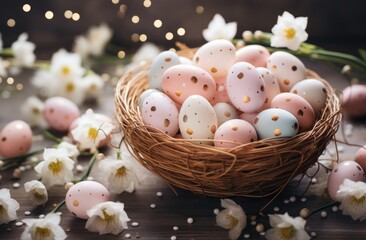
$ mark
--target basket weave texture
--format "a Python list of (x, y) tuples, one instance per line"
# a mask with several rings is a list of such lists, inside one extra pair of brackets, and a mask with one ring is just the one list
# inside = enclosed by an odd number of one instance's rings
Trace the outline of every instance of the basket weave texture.
[[(327, 101), (312, 130), (301, 133), (293, 137), (265, 139), (238, 146), (232, 149), (225, 149), (212, 146), (195, 144), (189, 140), (173, 138), (154, 128), (144, 125), (138, 109), (139, 95), (148, 88), (147, 76), (151, 63), (146, 63), (128, 72), (119, 81), (115, 93), (116, 115), (125, 137), (125, 141), (130, 145), (132, 154), (141, 164), (167, 181), (171, 185), (204, 195), (218, 197), (238, 196), (249, 197), (265, 197), (280, 192), (292, 178), (304, 172), (315, 163), (337, 131), (341, 118), (340, 104), (338, 96), (328, 82), (320, 78), (315, 72), (308, 70), (307, 74), (309, 78), (319, 79), (325, 84), (327, 93)], [(179, 55), (192, 56), (194, 50), (181, 51)]]

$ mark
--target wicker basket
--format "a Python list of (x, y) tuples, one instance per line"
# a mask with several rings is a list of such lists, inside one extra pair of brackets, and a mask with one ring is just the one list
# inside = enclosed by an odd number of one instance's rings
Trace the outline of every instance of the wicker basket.
[[(332, 87), (315, 73), (309, 70), (308, 77), (319, 79), (326, 85), (327, 97), (326, 105), (312, 130), (302, 133), (290, 138), (280, 138), (266, 139), (245, 144), (232, 149), (224, 149), (211, 146), (194, 144), (188, 140), (173, 138), (154, 128), (144, 125), (138, 110), (138, 101), (141, 93), (148, 88), (147, 75), (151, 63), (146, 63), (123, 75), (117, 86), (115, 95), (116, 111), (117, 118), (124, 133), (126, 142), (131, 146), (131, 152), (141, 164), (164, 179), (170, 184), (203, 195), (219, 197), (232, 196), (261, 197), (279, 193), (293, 177), (304, 172), (315, 163), (337, 131), (341, 118), (339, 98)], [(186, 51), (180, 55), (191, 56), (194, 50)]]

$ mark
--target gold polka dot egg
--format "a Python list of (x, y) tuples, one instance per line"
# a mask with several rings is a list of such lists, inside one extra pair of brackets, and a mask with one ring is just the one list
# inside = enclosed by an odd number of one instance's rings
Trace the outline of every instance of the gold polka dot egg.
[(88, 219), (87, 211), (96, 205), (100, 203), (105, 202), (109, 200), (110, 194), (106, 187), (98, 182), (92, 181), (82, 181), (72, 186), (68, 191), (67, 190), (65, 201), (68, 210), (77, 217), (83, 219)]
[(237, 49), (235, 62), (247, 62), (251, 64), (256, 67), (265, 67), (268, 59), (270, 55), (268, 49), (263, 46), (255, 44), (251, 45), (245, 46), (238, 50)]
[(237, 109), (235, 107), (228, 103), (223, 102), (219, 102), (213, 106), (217, 117), (218, 123), (219, 126), (225, 122), (232, 119), (236, 119), (239, 118)]

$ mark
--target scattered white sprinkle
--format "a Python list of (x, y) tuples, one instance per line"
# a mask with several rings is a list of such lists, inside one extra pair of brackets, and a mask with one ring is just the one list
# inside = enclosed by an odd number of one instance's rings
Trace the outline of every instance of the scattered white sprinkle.
[(338, 152), (342, 153), (343, 151), (344, 153), (344, 146), (343, 145), (339, 145), (338, 148)]
[(15, 226), (19, 227), (23, 225), (23, 222), (17, 222), (16, 221)]
[(28, 216), (32, 213), (30, 211), (26, 211), (25, 210), (24, 215)]
[(35, 163), (39, 161), (38, 157), (34, 156), (30, 158), (30, 161), (34, 163)]
[(176, 231), (180, 228), (177, 226), (173, 226), (173, 230)]
[(176, 240), (177, 238), (174, 234), (172, 237), (171, 235), (171, 240)]
[(39, 215), (39, 218), (43, 219), (45, 216), (46, 215), (43, 214)]
[(13, 188), (19, 188), (20, 187), (20, 183), (17, 182), (13, 184)]
[(266, 235), (265, 234), (264, 230), (263, 232), (260, 232), (261, 237), (262, 236)]
[(193, 222), (193, 218), (189, 217), (187, 220), (188, 225), (189, 224), (192, 224)]
[(351, 129), (346, 129), (345, 131), (345, 135), (348, 137), (352, 136), (353, 132)]
[(87, 179), (89, 181), (94, 181), (94, 178), (92, 176), (88, 176)]
[(56, 215), (61, 216), (62, 214), (62, 212), (56, 212)]
[(294, 196), (292, 196), (289, 198), (290, 202), (295, 202), (296, 201), (296, 197)]
[(130, 239), (131, 238), (131, 234), (130, 233), (126, 233), (125, 236), (126, 239)]
[(156, 208), (156, 204), (152, 203), (151, 205), (150, 203), (150, 208)]
[(29, 170), (33, 167), (31, 165), (27, 165), (25, 166), (26, 170)]
[(24, 166), (20, 166), (19, 169), (22, 173), (23, 172), (26, 170), (26, 167)]
[(284, 202), (286, 204), (288, 204), (290, 201), (287, 199), (285, 199)]
[(251, 221), (251, 225), (254, 225), (252, 226), (256, 225), (256, 221)]
[(225, 87), (223, 86), (219, 86), (218, 88), (218, 92), (221, 92), (225, 90)]
[(159, 197), (162, 197), (163, 195), (163, 193), (159, 191), (160, 192), (158, 192), (155, 194)]
[(280, 210), (279, 207), (274, 207), (273, 211), (274, 210), (276, 212), (278, 212)]
[(311, 183), (315, 184), (316, 182), (317, 184), (317, 179), (316, 178), (312, 178), (311, 181)]
[(213, 212), (214, 212), (215, 216), (216, 215), (220, 212), (219, 209), (215, 208)]
[(321, 213), (321, 217), (325, 218), (326, 216), (327, 218), (327, 212), (326, 211), (322, 211)]
[(76, 167), (76, 171), (79, 172), (83, 172), (84, 168), (82, 165), (78, 164)]
[(333, 212), (337, 212), (338, 211), (338, 207), (337, 206), (333, 206), (332, 209)]
[(139, 223), (137, 222), (133, 222), (132, 221), (131, 226), (136, 227), (140, 226), (139, 225)]
[(244, 238), (246, 238), (246, 239), (250, 238), (250, 234), (244, 234)]
[(317, 233), (316, 232), (312, 232), (309, 234), (313, 237), (317, 236)]
[(252, 215), (251, 217), (250, 215), (250, 220), (253, 221), (255, 221), (257, 217), (256, 215)]
[(305, 198), (304, 196), (302, 199), (301, 197), (301, 202), (306, 202), (307, 200), (306, 196)]

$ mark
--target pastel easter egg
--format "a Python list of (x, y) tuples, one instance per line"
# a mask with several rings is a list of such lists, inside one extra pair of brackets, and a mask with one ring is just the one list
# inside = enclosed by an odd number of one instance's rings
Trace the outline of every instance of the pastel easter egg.
[(272, 71), (278, 81), (280, 88), (282, 92), (289, 92), (294, 85), (300, 81), (306, 79), (306, 70), (304, 65), (300, 59), (293, 55), (289, 53), (281, 51), (276, 51), (270, 55), (267, 61), (267, 68)]
[(214, 79), (216, 83), (216, 90), (214, 96), (210, 101), (211, 104), (214, 105), (217, 103), (222, 102), (230, 103), (230, 100), (228, 96), (226, 85), (227, 75), (225, 75), (223, 76), (214, 78)]
[(204, 70), (196, 66), (192, 65), (185, 65), (182, 64), (171, 67), (165, 71), (162, 77), (162, 84), (164, 92), (176, 102), (180, 104), (184, 102), (186, 98), (192, 95), (200, 95), (204, 97), (208, 100), (211, 100), (215, 94), (216, 88), (215, 82), (211, 75)]
[(148, 126), (154, 127), (167, 134), (173, 137), (177, 133), (179, 128), (178, 125), (178, 110), (174, 102), (166, 94), (159, 92), (153, 92), (147, 97), (145, 99), (143, 103), (142, 108), (141, 114), (143, 122)]
[(238, 109), (243, 112), (254, 112), (260, 108), (264, 103), (266, 96), (265, 92), (264, 83), (259, 73), (254, 66), (248, 63), (244, 62), (238, 62), (231, 67), (227, 77), (227, 83), (226, 81), (228, 95), (233, 105)]
[(355, 84), (344, 89), (343, 92), (341, 100), (341, 104), (343, 108), (344, 113), (350, 117), (354, 117), (354, 118), (366, 116), (366, 86), (364, 85), (359, 84)]
[(160, 92), (159, 90), (155, 89), (148, 89), (144, 91), (143, 91), (140, 96), (139, 99), (139, 103), (138, 101), (139, 106), (139, 110), (141, 111), (143, 103), (146, 97), (148, 97), (151, 93), (156, 92)]
[(276, 78), (267, 68), (259, 67), (258, 66), (257, 70), (261, 76), (264, 83), (265, 93), (265, 99), (264, 103), (261, 108), (257, 111), (259, 112), (266, 109), (270, 108), (271, 102), (273, 98), (281, 92), (280, 89), (278, 82)]
[(254, 126), (257, 132), (259, 139), (271, 138), (275, 137), (291, 137), (296, 135), (298, 131), (299, 125), (297, 119), (289, 112), (285, 110), (276, 108), (269, 108), (259, 113), (254, 120)]
[(206, 139), (213, 139), (218, 126), (217, 118), (214, 109), (208, 101), (203, 97), (199, 95), (192, 95), (185, 100), (181, 108), (179, 115), (179, 128), (182, 135), (184, 139), (194, 139), (198, 140), (193, 142), (199, 144), (204, 144), (213, 145), (213, 141), (203, 141)]
[(365, 174), (362, 168), (359, 164), (354, 161), (342, 161), (335, 166), (329, 175), (328, 180), (327, 186), (329, 195), (332, 199), (336, 200), (336, 194), (339, 189), (340, 185), (343, 183), (344, 179), (348, 179), (356, 182), (357, 181), (365, 181)]
[(226, 75), (230, 67), (235, 61), (235, 47), (230, 41), (222, 39), (216, 39), (218, 40), (213, 40), (205, 44), (198, 49), (195, 54), (192, 61), (197, 66), (202, 68), (208, 72), (214, 77), (218, 77)]
[(31, 129), (29, 125), (25, 122), (20, 120), (17, 120), (10, 122), (4, 126), (0, 133), (0, 155), (6, 158), (20, 156), (25, 154), (31, 149), (32, 143), (32, 138), (33, 134)]
[(230, 104), (221, 102), (214, 105), (214, 109), (217, 117), (218, 122), (218, 126), (219, 126), (223, 123), (231, 119), (236, 119), (238, 118), (238, 114), (236, 108), (231, 105)]
[(47, 99), (45, 103), (45, 107), (43, 111), (43, 115), (48, 124), (50, 128), (54, 129), (58, 131), (67, 131), (69, 128), (72, 122), (80, 116), (80, 111), (76, 104), (69, 100), (63, 97), (52, 97)]
[(236, 55), (235, 62), (247, 62), (251, 64), (256, 67), (265, 67), (268, 59), (270, 55), (270, 53), (267, 48), (264, 47), (260, 45), (252, 44), (254, 45), (247, 45), (236, 51)]
[(271, 103), (271, 108), (278, 108), (286, 110), (295, 116), (298, 121), (299, 125), (299, 132), (310, 130), (314, 126), (315, 122), (315, 114), (313, 110), (311, 105), (303, 98), (296, 94), (286, 92), (288, 93), (281, 93), (274, 97)]
[(170, 51), (164, 51), (159, 54), (159, 55), (155, 57), (151, 65), (150, 69), (148, 73), (148, 79), (149, 87), (152, 88), (157, 89), (161, 91), (163, 90), (162, 85), (162, 76), (165, 71), (169, 68), (173, 66), (181, 63), (180, 57), (174, 52)]
[(77, 183), (68, 190), (66, 194), (65, 201), (67, 209), (73, 214), (77, 217), (83, 219), (88, 219), (87, 211), (96, 205), (100, 203), (105, 202), (109, 200), (110, 194), (107, 188), (103, 185), (97, 182), (93, 181), (82, 181)]
[(239, 118), (248, 122), (253, 125), (254, 123), (254, 121), (256, 117), (258, 114), (258, 112), (253, 112), (255, 113), (241, 113), (239, 116)]
[(365, 172), (366, 170), (366, 145), (363, 145), (365, 146), (359, 148), (356, 153), (355, 156), (355, 162), (359, 164)]
[(305, 79), (295, 84), (292, 88), (290, 92), (297, 94), (302, 97), (308, 102), (309, 102), (313, 109), (316, 115), (320, 114), (321, 110), (325, 105), (326, 104), (327, 94), (326, 87), (323, 82), (320, 81), (316, 79)]
[(215, 134), (214, 139), (214, 143), (215, 147), (232, 148), (236, 147), (240, 145), (255, 141), (257, 140), (257, 135), (256, 131), (252, 125), (246, 121), (239, 119), (232, 119), (227, 121), (220, 125)]

